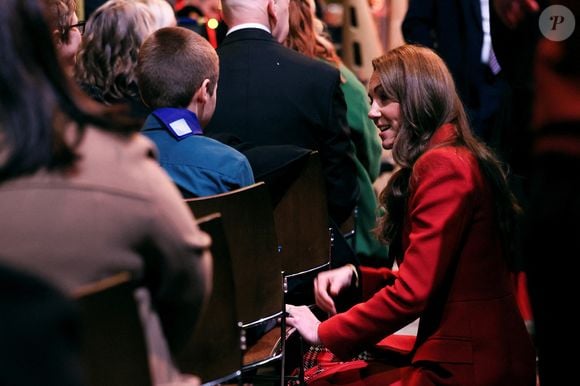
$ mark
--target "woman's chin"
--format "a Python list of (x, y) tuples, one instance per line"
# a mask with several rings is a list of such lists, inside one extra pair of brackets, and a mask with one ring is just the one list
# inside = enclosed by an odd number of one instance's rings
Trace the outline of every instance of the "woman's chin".
[(391, 150), (393, 146), (393, 142), (391, 141), (383, 141), (382, 144), (383, 149), (387, 150)]

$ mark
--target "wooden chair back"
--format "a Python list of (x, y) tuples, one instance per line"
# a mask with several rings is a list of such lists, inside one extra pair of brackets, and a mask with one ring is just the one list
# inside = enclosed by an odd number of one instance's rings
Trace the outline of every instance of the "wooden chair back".
[(283, 293), (280, 256), (277, 250), (277, 243), (269, 193), (264, 183), (260, 182), (237, 190), (212, 196), (188, 199), (186, 201), (193, 213), (197, 217), (217, 212), (221, 214), (222, 222), (231, 257), (235, 291), (232, 295), (235, 299), (239, 322), (242, 326), (244, 359), (243, 360), (242, 371), (255, 364), (257, 366), (280, 358), (280, 353), (269, 347), (276, 342), (263, 342), (271, 335), (281, 337), (281, 329), (273, 326), (282, 314), (283, 306)]
[[(314, 299), (312, 282), (317, 273), (330, 267), (331, 249), (331, 237), (328, 214), (325, 181), (320, 158), (320, 154), (316, 151), (312, 151), (305, 158), (300, 160), (302, 167), (296, 172), (296, 165), (290, 165), (293, 169), (294, 178), (287, 182), (287, 187), (281, 197), (277, 197), (274, 208), (274, 216), (284, 275), (284, 302), (294, 304), (314, 304)], [(287, 381), (286, 370), (286, 361), (290, 352), (291, 363), (299, 364), (300, 372), (298, 379), (300, 384), (304, 384), (304, 380), (302, 363), (303, 353), (301, 339), (293, 339), (294, 342), (287, 351), (286, 341), (293, 335), (288, 335), (281, 341), (282, 349), (285, 354), (282, 361), (282, 379)], [(300, 347), (296, 351), (296, 343)], [(285, 323), (282, 328), (286, 330)]]
[(228, 244), (223, 226), (221, 214), (217, 213), (196, 219), (200, 228), (211, 236), (212, 240), (211, 252), (213, 257), (213, 284), (210, 296), (200, 320), (192, 336), (188, 341), (183, 351), (176, 358), (178, 366), (183, 372), (198, 375), (201, 379), (203, 384), (218, 384), (240, 376), (240, 370), (242, 358), (240, 327), (238, 323), (235, 299), (235, 290), (232, 266)]
[(288, 188), (274, 208), (274, 217), (282, 262), (282, 268), (286, 275), (290, 275), (310, 270), (314, 268), (328, 263), (330, 258), (330, 241), (328, 223), (328, 215), (326, 191), (320, 157), (318, 151), (313, 151), (308, 156), (298, 176), (290, 183)]
[(89, 386), (143, 386), (152, 385), (145, 336), (137, 302), (134, 295), (135, 285), (129, 274), (124, 272), (98, 282), (84, 286), (75, 291), (74, 296), (79, 306), (81, 319), (81, 358)]
[(238, 320), (245, 324), (280, 313), (282, 308), (282, 289), (280, 256), (277, 250), (277, 243), (270, 199), (266, 186), (263, 182), (225, 193), (206, 197), (187, 199), (186, 202), (196, 217), (204, 216), (213, 213), (221, 213), (223, 226), (228, 244), (233, 268), (236, 303), (238, 314)]

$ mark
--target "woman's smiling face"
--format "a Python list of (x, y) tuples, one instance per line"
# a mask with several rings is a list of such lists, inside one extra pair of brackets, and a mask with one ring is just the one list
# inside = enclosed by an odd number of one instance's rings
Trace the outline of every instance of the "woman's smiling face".
[(394, 143), (398, 135), (400, 128), (400, 122), (401, 116), (399, 103), (393, 100), (388, 98), (381, 84), (378, 74), (374, 72), (369, 80), (368, 93), (371, 105), (368, 116), (375, 124), (379, 130), (379, 135), (382, 141), (382, 145), (384, 149), (392, 149)]

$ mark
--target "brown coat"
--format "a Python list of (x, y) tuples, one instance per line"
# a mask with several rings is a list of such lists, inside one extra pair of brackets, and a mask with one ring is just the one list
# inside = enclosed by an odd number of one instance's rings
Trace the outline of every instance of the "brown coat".
[(126, 138), (89, 128), (77, 152), (81, 157), (75, 168), (65, 173), (48, 173), (44, 171), (3, 183), (0, 188), (0, 262), (43, 276), (68, 292), (81, 285), (101, 279), (121, 271), (129, 271), (149, 290), (152, 302), (160, 318), (171, 347), (189, 333), (197, 318), (202, 300), (207, 291), (209, 272), (209, 254), (200, 252), (210, 244), (209, 237), (198, 228), (191, 214), (174, 185), (158, 165), (154, 157), (154, 145), (138, 133)]

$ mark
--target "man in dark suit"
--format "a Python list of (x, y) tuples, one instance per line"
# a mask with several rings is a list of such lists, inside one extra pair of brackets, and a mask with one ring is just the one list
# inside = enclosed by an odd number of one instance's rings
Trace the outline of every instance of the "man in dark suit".
[[(510, 86), (511, 96), (508, 106), (510, 110), (510, 121), (507, 129), (503, 134), (501, 152), (515, 174), (528, 178), (532, 169), (531, 160), (531, 149), (533, 138), (531, 127), (532, 107), (534, 97), (533, 64), (536, 53), (536, 47), (541, 35), (538, 25), (540, 10), (547, 7), (549, 1), (543, 0), (493, 0), (494, 5), (491, 9), (491, 31), (498, 60), (502, 68), (502, 75)], [(512, 8), (509, 4), (517, 4)]]
[(506, 123), (503, 116), (502, 99), (507, 97), (507, 85), (499, 75), (499, 67), (493, 68), (491, 54), (491, 39), (489, 21), (489, 0), (411, 0), (403, 25), (403, 36), (408, 43), (417, 43), (432, 48), (444, 59), (454, 78), (458, 91), (470, 117), (472, 128), (476, 134), (494, 148), (498, 147), (501, 133)]
[(325, 176), (330, 216), (337, 223), (342, 223), (352, 212), (359, 194), (353, 157), (354, 148), (349, 138), (344, 96), (340, 87), (340, 75), (338, 70), (324, 63), (306, 57), (280, 44), (288, 34), (288, 0), (222, 0), (224, 20), (231, 29), (217, 50), (220, 60), (217, 106), (213, 117), (206, 129), (208, 136), (232, 134), (244, 142), (259, 146), (280, 145), (293, 145), (320, 151)]

